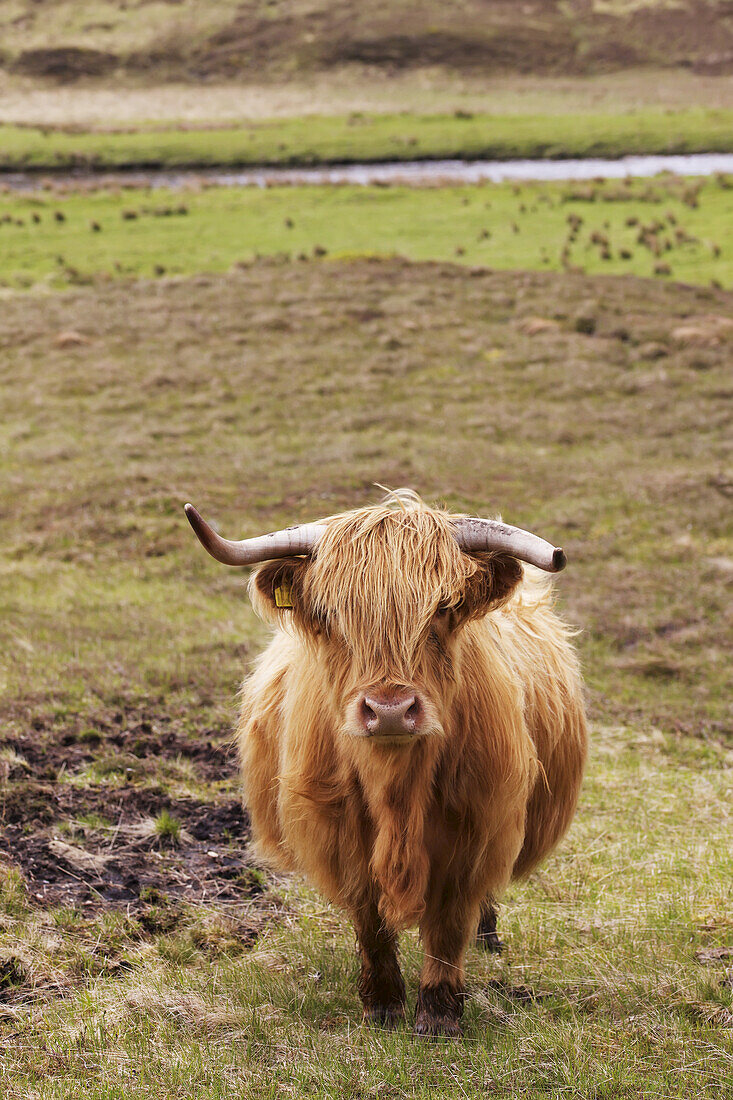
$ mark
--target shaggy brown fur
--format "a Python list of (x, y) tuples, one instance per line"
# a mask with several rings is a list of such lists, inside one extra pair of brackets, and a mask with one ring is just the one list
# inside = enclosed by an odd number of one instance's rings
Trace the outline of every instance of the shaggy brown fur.
[[(354, 919), (362, 961), (360, 992), (367, 1018), (389, 1022), (404, 1014), (404, 987), (397, 962), (396, 933), (417, 922), (426, 948), (415, 1027), (423, 1035), (456, 1035), (462, 1008), (465, 948), (476, 931), (482, 903), (499, 895), (512, 875), (525, 874), (557, 844), (574, 815), (586, 753), (586, 730), (578, 666), (567, 629), (551, 610), (549, 581), (505, 554), (463, 554), (452, 535), (453, 515), (426, 507), (413, 493), (393, 494), (384, 504), (329, 518), (315, 555), (266, 563), (254, 571), (249, 588), (258, 613), (277, 626), (276, 634), (244, 687), (239, 739), (245, 794), (261, 853), (278, 867), (303, 872)], [(399, 744), (361, 735), (355, 707), (365, 691), (407, 687), (419, 692), (427, 716), (422, 734)], [(292, 609), (276, 609), (274, 589), (289, 582)]]

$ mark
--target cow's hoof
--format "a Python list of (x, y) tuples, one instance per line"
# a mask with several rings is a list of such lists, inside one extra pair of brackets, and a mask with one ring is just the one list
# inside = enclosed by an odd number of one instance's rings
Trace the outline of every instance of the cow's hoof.
[(403, 1005), (376, 1005), (364, 1009), (363, 1022), (368, 1026), (391, 1030), (399, 1026), (405, 1019), (405, 1010)]
[(426, 1012), (419, 1012), (416, 1017), (414, 1027), (414, 1033), (419, 1037), (433, 1040), (444, 1039), (459, 1039), (462, 1035), (462, 1029), (459, 1021), (453, 1017), (441, 1016), (435, 1016)]
[(476, 938), (476, 942), (477, 946), (490, 953), (502, 954), (505, 946), (504, 941), (503, 942), (496, 931), (482, 933), (480, 931)]
[(452, 989), (447, 983), (434, 987), (423, 987), (419, 990), (415, 1016), (414, 1032), (418, 1036), (431, 1039), (448, 1038), (459, 1038), (462, 1034), (460, 1022), (465, 996), (463, 990)]
[(504, 944), (499, 936), (497, 928), (497, 910), (492, 906), (488, 906), (482, 910), (476, 938), (477, 945), (488, 952), (500, 954), (503, 950)]

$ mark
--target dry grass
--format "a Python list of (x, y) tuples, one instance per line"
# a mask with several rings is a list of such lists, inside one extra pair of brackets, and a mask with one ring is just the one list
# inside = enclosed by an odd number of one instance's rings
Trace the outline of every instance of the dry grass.
[(565, 76), (448, 74), (441, 68), (426, 68), (417, 73), (389, 72), (379, 79), (358, 69), (348, 68), (310, 75), (307, 80), (289, 79), (266, 83), (238, 82), (197, 84), (177, 83), (106, 86), (97, 82), (54, 87), (25, 78), (0, 73), (0, 121), (27, 125), (97, 129), (173, 124), (188, 126), (243, 123), (255, 120), (355, 113), (390, 113), (397, 109), (415, 114), (469, 111), (474, 113), (560, 115), (581, 111), (608, 114), (646, 108), (681, 110), (697, 107), (721, 110), (733, 110), (733, 75), (710, 76), (677, 70), (639, 70), (582, 77)]
[[(731, 993), (725, 944), (730, 944), (731, 858), (729, 845), (732, 766), (730, 755), (669, 766), (670, 742), (625, 730), (596, 727), (594, 752), (579, 817), (561, 851), (527, 884), (512, 888), (499, 918), (508, 946), (501, 960), (472, 950), (465, 1039), (448, 1047), (415, 1043), (406, 1028), (389, 1035), (360, 1027), (352, 933), (346, 922), (307, 890), (284, 883), (292, 909), (261, 933), (257, 947), (243, 954), (231, 950), (238, 931), (211, 912), (199, 927), (224, 939), (222, 953), (202, 959), (193, 940), (166, 938), (158, 951), (140, 953), (127, 974), (98, 978), (68, 1003), (49, 1001), (41, 1014), (15, 1012), (6, 1022), (5, 1095), (61, 1097), (81, 1079), (91, 1098), (168, 1096), (222, 1098), (235, 1091), (258, 1097), (300, 1096), (369, 1098), (490, 1095), (641, 1097), (727, 1097), (733, 1055)], [(414, 934), (403, 936), (403, 963), (413, 1000), (421, 949)]]
[(645, 714), (671, 728), (701, 729), (727, 714), (723, 655), (728, 546), (724, 519), (730, 488), (727, 418), (731, 296), (727, 292), (614, 278), (489, 272), (442, 265), (330, 260), (301, 264), (260, 263), (220, 277), (109, 284), (52, 297), (10, 296), (0, 318), (5, 404), (2, 503), (7, 551), (2, 566), (5, 691), (91, 707), (117, 690), (185, 691), (193, 670), (198, 691), (207, 681), (228, 693), (242, 661), (240, 643), (256, 637), (237, 573), (213, 572), (193, 552), (179, 510), (184, 499), (199, 501), (234, 533), (312, 517), (371, 498), (373, 482), (414, 485), (426, 496), (536, 524), (569, 545), (573, 567), (560, 585), (573, 617), (583, 624), (590, 678), (609, 715)]

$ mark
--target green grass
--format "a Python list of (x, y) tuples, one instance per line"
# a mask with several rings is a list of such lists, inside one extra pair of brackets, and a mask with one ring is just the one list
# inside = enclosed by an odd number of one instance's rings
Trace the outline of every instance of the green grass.
[[(60, 293), (6, 294), (0, 314), (0, 500), (5, 545), (0, 565), (0, 1093), (9, 1100), (89, 1098), (346, 1096), (349, 1100), (481, 1096), (711, 1099), (731, 1094), (731, 726), (725, 586), (733, 564), (728, 517), (731, 483), (727, 468), (731, 292), (631, 278), (469, 270), (456, 264), (326, 260), (306, 263), (263, 261), (233, 272), (170, 280), (109, 281)], [(238, 680), (267, 636), (246, 602), (246, 573), (217, 566), (198, 547), (180, 508), (190, 498), (234, 538), (374, 500), (374, 482), (410, 485), (452, 507), (502, 515), (564, 544), (570, 564), (557, 582), (562, 611), (578, 627), (593, 728), (591, 762), (577, 821), (560, 849), (528, 883), (512, 886), (499, 918), (508, 953), (500, 961), (471, 950), (465, 1041), (434, 1046), (361, 1028), (352, 933), (343, 918), (297, 882), (270, 879), (240, 861), (246, 837), (235, 830), (236, 766), (225, 753)], [(98, 897), (110, 868), (133, 867), (141, 881), (112, 912)], [(413, 933), (403, 937), (404, 967), (413, 1006), (421, 949)], [(165, 813), (180, 826), (178, 845), (160, 843), (152, 824)], [(215, 896), (229, 883), (241, 891), (234, 899)], [(207, 893), (185, 901), (203, 876)], [(29, 878), (2, 869), (13, 858)]]
[(182, 827), (180, 822), (167, 811), (162, 811), (154, 821), (154, 830), (155, 834), (160, 841), (172, 844), (178, 844), (181, 838)]
[(508, 115), (470, 114), (466, 118), (449, 115), (352, 114), (346, 117), (315, 116), (257, 122), (226, 129), (138, 129), (132, 133), (78, 132), (7, 125), (0, 127), (0, 168), (46, 170), (76, 167), (95, 168), (158, 167), (165, 168), (264, 165), (299, 165), (421, 159), (490, 159), (619, 156), (637, 153), (733, 152), (733, 111), (698, 108), (679, 111), (640, 110), (624, 114)]
[[(261, 255), (296, 257), (400, 254), (416, 260), (451, 260), (498, 269), (560, 270), (575, 266), (592, 273), (652, 275), (692, 282), (733, 286), (733, 181), (724, 178), (699, 181), (662, 177), (652, 181), (558, 184), (489, 185), (433, 188), (292, 187), (188, 189), (180, 192), (106, 189), (87, 192), (46, 191), (23, 195), (0, 195), (1, 286), (20, 287), (38, 284), (54, 287), (126, 276), (187, 275), (200, 271), (222, 272)], [(641, 244), (639, 238), (644, 226), (652, 228)], [(574, 232), (573, 218), (583, 219)]]

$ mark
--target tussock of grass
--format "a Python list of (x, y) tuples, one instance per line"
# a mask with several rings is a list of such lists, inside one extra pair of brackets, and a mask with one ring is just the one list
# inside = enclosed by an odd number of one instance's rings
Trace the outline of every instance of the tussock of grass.
[(182, 827), (180, 822), (172, 816), (169, 812), (164, 810), (158, 816), (153, 823), (153, 830), (158, 839), (164, 843), (169, 843), (175, 845), (180, 842), (182, 833)]

